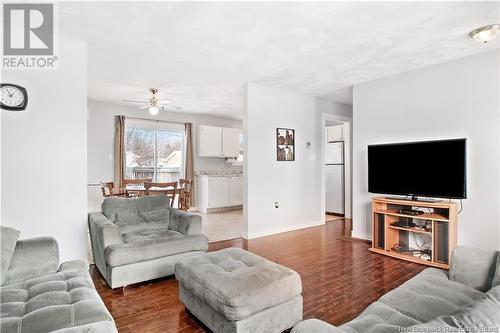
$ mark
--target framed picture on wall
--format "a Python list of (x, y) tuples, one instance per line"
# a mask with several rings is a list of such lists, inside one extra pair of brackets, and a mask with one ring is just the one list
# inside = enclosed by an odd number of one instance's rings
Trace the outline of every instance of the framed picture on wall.
[(276, 138), (277, 142), (277, 161), (295, 161), (295, 130), (286, 128), (277, 128)]

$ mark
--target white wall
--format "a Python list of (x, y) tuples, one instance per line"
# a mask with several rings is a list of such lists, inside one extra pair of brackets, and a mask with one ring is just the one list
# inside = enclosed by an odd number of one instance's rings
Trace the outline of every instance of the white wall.
[(371, 196), (367, 191), (367, 144), (467, 137), (467, 191), (468, 199), (464, 201), (464, 211), (459, 215), (458, 230), (458, 244), (498, 249), (500, 245), (500, 216), (499, 212), (500, 194), (500, 165), (499, 161), (500, 147), (500, 134), (499, 73), (500, 54), (498, 50), (369, 82), (354, 86), (354, 99), (353, 112), (354, 116), (353, 177), (353, 237), (371, 238), (370, 207)]
[(1, 143), (2, 165), (1, 176), (2, 208), (1, 223), (21, 230), (21, 238), (40, 236), (51, 236), (56, 238), (59, 244), (61, 260), (76, 259), (86, 260), (87, 247), (86, 236), (86, 181), (87, 169), (86, 146), (87, 142), (86, 121), (87, 86), (87, 52), (85, 43), (59, 38), (59, 69), (51, 71), (2, 71), (2, 82), (10, 82), (26, 87), (29, 98), (27, 110), (23, 112), (15, 112), (1, 111)]
[[(245, 237), (250, 238), (301, 228), (324, 223), (324, 199), (322, 191), (322, 169), (323, 165), (322, 152), (322, 141), (324, 137), (324, 123), (321, 113), (334, 113), (348, 117), (352, 116), (350, 106), (287, 92), (254, 84), (247, 84), (244, 105), (245, 113), (244, 122), (245, 144), (245, 168), (246, 180), (244, 197)], [(295, 162), (276, 161), (276, 131), (278, 127), (295, 129)], [(307, 151), (306, 146), (307, 141), (311, 142), (311, 149)], [(279, 209), (274, 208), (274, 201), (279, 202)]]
[(197, 139), (198, 135), (198, 126), (201, 125), (241, 128), (242, 124), (241, 120), (205, 115), (167, 111), (160, 111), (159, 115), (155, 116), (150, 116), (147, 110), (138, 110), (134, 107), (91, 100), (88, 100), (88, 106), (89, 110), (88, 129), (88, 183), (97, 183), (101, 181), (113, 180), (113, 162), (109, 157), (113, 155), (114, 143), (114, 116), (119, 115), (165, 121), (188, 122), (193, 123), (193, 133), (195, 160), (194, 165), (195, 171), (206, 170), (214, 170), (224, 168), (230, 168), (232, 164), (226, 163), (224, 159), (200, 157), (197, 156), (198, 143)]

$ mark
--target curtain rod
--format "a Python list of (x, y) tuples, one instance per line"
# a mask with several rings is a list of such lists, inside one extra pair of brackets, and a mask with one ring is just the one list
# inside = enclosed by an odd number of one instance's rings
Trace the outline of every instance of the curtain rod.
[(155, 122), (164, 122), (171, 123), (182, 124), (184, 125), (190, 122), (171, 121), (166, 120), (152, 119), (147, 118), (133, 117), (125, 116), (125, 119), (128, 119), (143, 120)]

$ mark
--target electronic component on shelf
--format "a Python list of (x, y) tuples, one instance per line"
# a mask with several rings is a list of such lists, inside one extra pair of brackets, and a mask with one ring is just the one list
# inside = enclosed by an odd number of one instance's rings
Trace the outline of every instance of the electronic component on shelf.
[(415, 224), (409, 219), (405, 219), (407, 220), (401, 220), (391, 223), (391, 227), (392, 226), (403, 228), (411, 228), (415, 226)]
[(399, 212), (401, 214), (407, 215), (416, 216), (424, 214), (424, 212), (420, 210), (408, 209), (400, 209)]
[(426, 260), (431, 260), (431, 256), (428, 254), (422, 254), (420, 257), (421, 259)]

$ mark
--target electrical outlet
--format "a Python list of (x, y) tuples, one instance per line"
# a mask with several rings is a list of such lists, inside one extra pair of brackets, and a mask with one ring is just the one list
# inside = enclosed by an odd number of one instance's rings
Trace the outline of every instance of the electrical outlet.
[(278, 202), (274, 202), (275, 208), (279, 208), (279, 203)]

